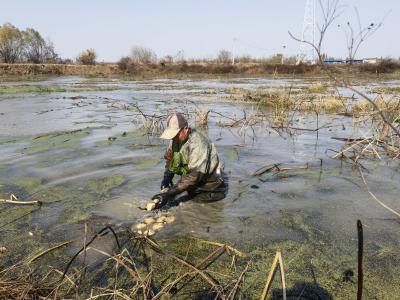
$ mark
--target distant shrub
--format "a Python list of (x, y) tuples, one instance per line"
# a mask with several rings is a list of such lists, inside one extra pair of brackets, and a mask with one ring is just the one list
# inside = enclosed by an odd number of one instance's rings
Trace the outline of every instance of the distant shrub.
[(97, 53), (91, 48), (81, 52), (78, 56), (76, 60), (76, 61), (78, 64), (87, 65), (95, 65), (96, 63)]
[(226, 64), (230, 63), (232, 58), (232, 53), (226, 50), (222, 49), (218, 54), (217, 58), (217, 62), (219, 63)]
[(60, 59), (60, 64), (73, 64), (74, 63), (72, 59), (68, 58), (64, 59)]
[(154, 51), (148, 48), (143, 47), (139, 46), (136, 46), (132, 48), (131, 57), (131, 59), (133, 63), (142, 64), (148, 64), (155, 63), (157, 60), (157, 56)]
[(281, 64), (283, 60), (283, 54), (279, 53), (278, 53), (276, 54), (275, 54), (263, 60), (265, 63), (274, 64)]
[(163, 63), (164, 61), (164, 64), (170, 64), (174, 63), (174, 57), (171, 55), (166, 55), (162, 60)]
[(130, 65), (131, 63), (132, 65), (132, 61), (130, 57), (128, 57), (124, 56), (126, 57), (121, 57), (117, 64), (119, 69), (119, 70), (123, 71), (127, 71)]
[(392, 59), (384, 59), (377, 64), (364, 64), (360, 65), (360, 71), (364, 72), (377, 73), (391, 73), (400, 70), (400, 64), (399, 62)]
[(254, 59), (249, 55), (243, 55), (239, 57), (235, 57), (235, 62), (240, 63), (247, 63), (254, 62)]

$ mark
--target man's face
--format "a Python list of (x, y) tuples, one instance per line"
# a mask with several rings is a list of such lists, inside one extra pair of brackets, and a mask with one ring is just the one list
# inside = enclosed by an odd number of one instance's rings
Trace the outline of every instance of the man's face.
[(185, 127), (181, 129), (178, 134), (174, 137), (173, 141), (176, 142), (177, 142), (181, 145), (187, 140), (189, 133), (189, 128), (187, 127)]

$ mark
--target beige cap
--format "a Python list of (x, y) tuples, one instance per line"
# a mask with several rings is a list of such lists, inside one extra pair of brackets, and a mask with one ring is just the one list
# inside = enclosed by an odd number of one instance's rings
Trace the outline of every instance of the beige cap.
[(170, 115), (167, 120), (167, 127), (165, 131), (161, 134), (160, 138), (165, 139), (172, 139), (178, 134), (181, 129), (189, 125), (185, 117), (180, 113), (175, 113), (171, 115)]

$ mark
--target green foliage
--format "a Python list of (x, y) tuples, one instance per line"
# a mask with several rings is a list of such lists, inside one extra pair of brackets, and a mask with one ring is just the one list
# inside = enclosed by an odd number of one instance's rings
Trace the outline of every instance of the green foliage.
[(28, 28), (24, 31), (19, 30), (18, 28), (9, 23), (6, 23), (2, 26), (0, 26), (0, 61), (7, 63), (25, 62), (34, 63), (40, 63), (55, 62), (57, 58), (57, 54), (55, 52), (54, 47), (51, 41), (47, 41), (41, 36), (39, 32), (32, 28)]
[(46, 41), (40, 34), (39, 32), (32, 28), (28, 28), (22, 32), (22, 35), (24, 43), (24, 55), (27, 62), (34, 63), (38, 63), (55, 62), (57, 58), (57, 54), (55, 52), (53, 45), (50, 41)]
[(76, 60), (78, 64), (89, 65), (95, 65), (96, 63), (97, 54), (96, 53), (94, 50), (95, 49), (90, 48), (90, 49), (85, 50), (80, 53)]
[(14, 63), (21, 59), (21, 56), (23, 52), (23, 37), (21, 31), (10, 23), (6, 23), (2, 26), (0, 26), (0, 60), (6, 63)]

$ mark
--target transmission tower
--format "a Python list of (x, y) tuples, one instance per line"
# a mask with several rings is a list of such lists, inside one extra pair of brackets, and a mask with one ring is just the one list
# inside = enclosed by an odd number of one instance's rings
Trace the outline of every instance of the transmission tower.
[[(303, 24), (302, 33), (301, 39), (310, 43), (315, 44), (315, 0), (306, 0)], [(315, 49), (310, 45), (308, 43), (302, 42), (300, 46), (299, 52), (297, 58), (297, 64), (301, 63), (315, 63)]]

